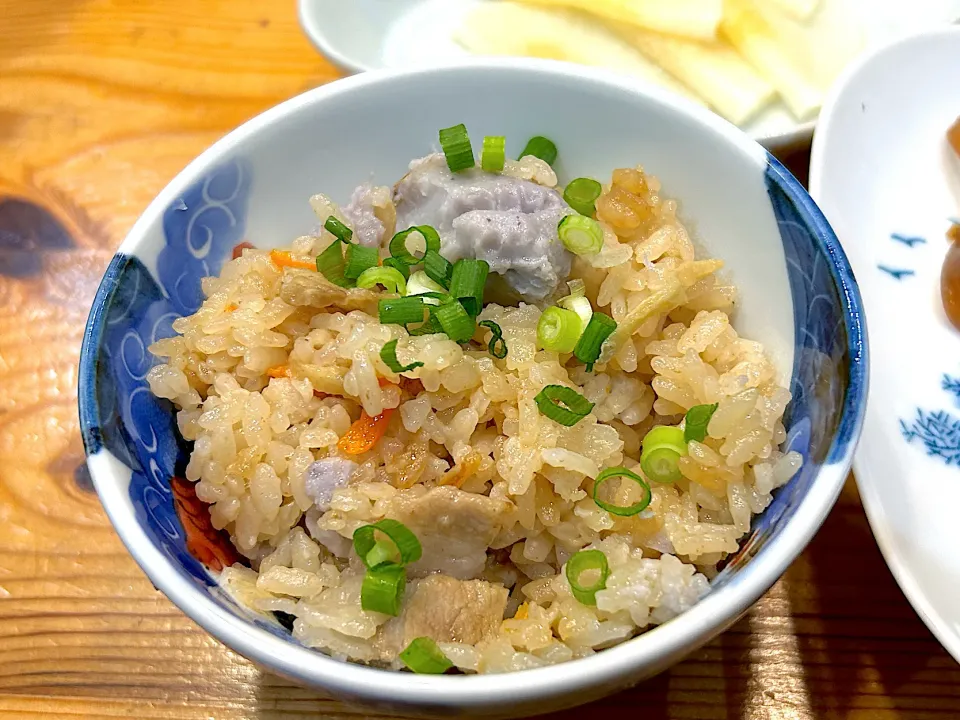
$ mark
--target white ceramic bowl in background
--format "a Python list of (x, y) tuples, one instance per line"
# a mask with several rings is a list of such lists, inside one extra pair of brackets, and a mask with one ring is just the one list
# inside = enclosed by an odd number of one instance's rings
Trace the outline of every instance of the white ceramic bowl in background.
[(844, 77), (826, 103), (814, 142), (810, 173), (811, 190), (837, 231), (857, 273), (870, 315), (870, 334), (874, 352), (871, 370), (871, 392), (862, 442), (855, 460), (856, 478), (869, 520), (888, 565), (913, 606), (948, 651), (960, 661), (960, 557), (954, 551), (958, 538), (957, 510), (960, 496), (960, 333), (949, 324), (939, 299), (939, 273), (948, 244), (944, 237), (951, 218), (960, 218), (960, 162), (946, 144), (945, 130), (960, 114), (960, 26), (911, 37), (865, 58)]
[[(313, 44), (334, 63), (348, 72), (417, 66), (433, 66), (462, 60), (470, 54), (451, 38), (474, 6), (489, 0), (298, 0), (301, 25)], [(916, 0), (906, 3), (901, 0), (820, 0), (821, 7), (811, 24), (817, 28), (818, 50), (810, 56), (808, 71), (825, 87), (833, 80), (836, 66), (855, 56), (859, 49), (873, 48), (909, 33), (960, 19), (960, 0)], [(742, 128), (758, 141), (775, 152), (786, 151), (810, 142), (814, 121), (797, 122), (779, 101), (763, 111)]]
[[(732, 624), (778, 577), (805, 546), (830, 510), (848, 471), (865, 397), (866, 346), (856, 285), (831, 230), (800, 184), (759, 146), (713, 114), (692, 105), (580, 67), (530, 61), (506, 61), (410, 71), (369, 73), (326, 85), (268, 111), (222, 139), (183, 170), (146, 210), (115, 257), (96, 297), (81, 356), (80, 389), (81, 422), (92, 475), (103, 503), (121, 538), (156, 586), (202, 627), (240, 653), (289, 678), (386, 711), (514, 715), (544, 712), (595, 699), (663, 670)], [(151, 396), (143, 378), (153, 361), (144, 348), (156, 338), (170, 335), (172, 319), (194, 311), (200, 302), (199, 278), (218, 271), (234, 244), (247, 239), (261, 246), (283, 245), (316, 226), (307, 198), (320, 190), (344, 202), (354, 186), (366, 180), (391, 183), (404, 173), (410, 160), (432, 150), (439, 128), (465, 121), (475, 141), (488, 133), (508, 136), (507, 152), (515, 155), (531, 135), (545, 134), (559, 146), (558, 172), (562, 179), (586, 174), (606, 179), (614, 168), (642, 163), (680, 203), (681, 213), (701, 245), (727, 262), (726, 270), (742, 291), (736, 323), (747, 336), (765, 342), (794, 397), (786, 418), (787, 446), (805, 455), (804, 469), (778, 492), (701, 603), (679, 617), (621, 645), (577, 661), (519, 673), (485, 676), (418, 676), (343, 663), (298, 645), (280, 625), (243, 610), (218, 588), (211, 574), (193, 555), (177, 513), (185, 498), (171, 493), (170, 478), (182, 470), (187, 449), (177, 435), (171, 406)]]

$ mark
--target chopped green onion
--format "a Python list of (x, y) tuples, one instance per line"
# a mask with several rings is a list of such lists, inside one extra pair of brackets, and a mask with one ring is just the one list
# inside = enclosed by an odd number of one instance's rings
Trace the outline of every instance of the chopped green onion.
[(379, 320), (381, 324), (395, 324), (406, 325), (410, 323), (418, 323), (424, 321), (424, 304), (422, 298), (414, 295), (401, 298), (380, 299), (378, 306)]
[(558, 307), (549, 307), (542, 314), (537, 327), (537, 338), (541, 346), (546, 350), (559, 353), (569, 353), (573, 351), (584, 328), (584, 324), (576, 312)]
[(579, 361), (586, 363), (588, 372), (592, 370), (594, 364), (600, 356), (602, 344), (616, 328), (617, 324), (613, 319), (603, 313), (594, 312), (589, 321), (573, 352)]
[(429, 278), (445, 290), (449, 288), (453, 265), (435, 250), (428, 250), (425, 254), (423, 259), (424, 271)]
[(364, 271), (377, 266), (379, 258), (378, 249), (354, 244), (348, 244), (346, 248), (345, 257), (345, 265), (344, 274), (346, 278), (356, 280)]
[(390, 341), (383, 346), (380, 353), (380, 357), (392, 372), (397, 373), (403, 373), (424, 366), (422, 362), (416, 361), (406, 365), (401, 365), (397, 358), (396, 349), (398, 341), (396, 339)]
[[(648, 507), (652, 499), (652, 491), (646, 481), (639, 475), (621, 466), (606, 468), (598, 474), (593, 488), (593, 500), (600, 508), (612, 514), (620, 516), (630, 516), (638, 514)], [(640, 501), (628, 506), (620, 506), (605, 502), (599, 496), (601, 487), (606, 481), (616, 477), (626, 478), (636, 483), (643, 489), (644, 493)]]
[(558, 234), (561, 241), (568, 250), (580, 256), (597, 254), (603, 248), (603, 230), (598, 221), (582, 215), (568, 215), (561, 219), (558, 226)]
[(392, 542), (400, 559), (399, 564), (405, 565), (418, 561), (422, 555), (422, 546), (414, 533), (407, 528), (404, 524), (392, 519), (385, 518), (375, 523), (366, 525), (356, 528), (353, 534), (354, 548), (358, 555), (364, 562), (368, 569), (375, 569), (378, 564), (369, 564), (366, 559), (369, 553), (373, 552), (377, 544), (376, 533), (380, 532)]
[(317, 270), (329, 281), (338, 286), (345, 288), (349, 288), (354, 286), (354, 282), (346, 278), (344, 273), (345, 265), (341, 248), (342, 241), (336, 239), (322, 252), (317, 256), (316, 261)]
[(694, 440), (701, 443), (706, 437), (708, 424), (714, 413), (718, 407), (718, 403), (711, 404), (697, 405), (690, 408), (685, 415), (684, 440), (687, 442)]
[(419, 336), (443, 333), (443, 329), (433, 311), (435, 308), (428, 306), (430, 310), (429, 316), (424, 322), (417, 326), (413, 327), (407, 326), (407, 331), (410, 336)]
[(593, 310), (589, 299), (583, 296), (572, 297), (568, 297), (561, 299), (560, 304), (565, 309), (575, 312), (581, 320), (583, 329), (587, 327), (593, 315)]
[(595, 202), (602, 192), (602, 185), (594, 179), (581, 177), (573, 180), (566, 186), (563, 195), (565, 201), (575, 210), (583, 216), (593, 217), (596, 211)]
[(459, 301), (454, 301), (447, 303), (443, 303), (433, 311), (433, 313), (443, 330), (453, 342), (466, 343), (471, 339), (475, 331), (475, 321)]
[(440, 236), (433, 227), (426, 225), (410, 227), (394, 235), (388, 246), (391, 255), (399, 261), (411, 266), (418, 264), (423, 261), (423, 255), (417, 256), (407, 248), (407, 239), (413, 233), (417, 233), (422, 236), (425, 242), (424, 256), (430, 249), (438, 253), (440, 249)]
[(567, 280), (567, 284), (569, 295), (564, 299), (571, 298), (581, 297), (585, 296), (586, 290), (586, 286), (584, 280), (577, 278)]
[(406, 573), (403, 566), (394, 564), (387, 564), (366, 571), (361, 588), (361, 606), (363, 610), (378, 612), (393, 616), (399, 615), (401, 605), (406, 583)]
[(480, 312), (482, 308), (485, 283), (489, 272), (489, 264), (483, 260), (465, 258), (457, 261), (453, 266), (450, 284), (450, 296), (460, 301), (466, 310), (472, 317), (476, 317)]
[(541, 136), (535, 136), (529, 140), (523, 151), (520, 153), (520, 158), (530, 155), (540, 158), (552, 166), (556, 160), (558, 152), (555, 144), (550, 140)]
[(330, 215), (324, 223), (324, 228), (335, 236), (339, 240), (345, 243), (349, 243), (352, 238), (353, 231), (334, 216)]
[(651, 429), (643, 439), (640, 461), (643, 472), (649, 479), (661, 483), (670, 483), (679, 480), (682, 476), (678, 464), (679, 458), (688, 454), (687, 442), (684, 438), (684, 431), (678, 427), (668, 426), (658, 426)]
[[(606, 588), (606, 581), (609, 575), (609, 568), (607, 559), (604, 553), (598, 549), (580, 550), (568, 559), (565, 569), (565, 574), (573, 595), (581, 604), (596, 606), (596, 593)], [(584, 573), (590, 571), (597, 571), (598, 577), (594, 583), (588, 586), (582, 585), (580, 579)]]
[(417, 637), (405, 649), (398, 654), (399, 659), (412, 671), (419, 674), (441, 674), (453, 667), (453, 663), (445, 656), (434, 641), (428, 637)]
[(402, 295), (406, 294), (406, 281), (401, 272), (391, 267), (378, 267), (374, 266), (364, 270), (356, 280), (356, 284), (358, 288), (368, 289), (380, 284), (389, 292)]
[(488, 344), (488, 352), (493, 356), (499, 359), (504, 359), (508, 353), (508, 349), (502, 335), (502, 329), (496, 322), (489, 320), (478, 322), (479, 326), (488, 328), (491, 332), (492, 336)]
[(439, 131), (439, 140), (448, 166), (451, 171), (455, 172), (474, 167), (475, 162), (471, 144), (465, 125), (460, 124)]
[(561, 385), (548, 385), (535, 397), (535, 401), (541, 413), (562, 425), (570, 427), (576, 424), (590, 413), (595, 405), (571, 388)]
[(409, 279), (410, 275), (410, 266), (394, 257), (390, 257), (383, 259), (383, 266), (392, 268), (401, 273), (405, 280)]
[(502, 172), (505, 162), (505, 136), (486, 136), (483, 141), (483, 145), (481, 159), (481, 166), (484, 171), (491, 172)]
[[(446, 289), (431, 279), (424, 270), (420, 270), (411, 275), (407, 284), (407, 289), (406, 294), (409, 296), (431, 296), (437, 294), (446, 294)], [(439, 301), (431, 297), (431, 302), (427, 302), (428, 305), (438, 305)]]
[(362, 558), (364, 563), (368, 568), (372, 568), (386, 564), (398, 564), (399, 556), (394, 545), (391, 543), (383, 541), (377, 541), (369, 552)]

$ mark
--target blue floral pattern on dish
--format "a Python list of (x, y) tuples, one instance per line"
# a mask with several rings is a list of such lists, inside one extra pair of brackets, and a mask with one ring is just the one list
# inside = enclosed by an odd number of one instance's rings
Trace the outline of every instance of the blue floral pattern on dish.
[[(918, 440), (929, 456), (940, 458), (948, 465), (960, 465), (960, 420), (944, 410), (938, 411), (928, 411), (918, 408), (915, 417), (911, 421), (900, 420), (901, 432), (908, 443)], [(953, 396), (954, 404), (960, 404), (960, 378), (944, 374), (941, 383), (941, 389)]]

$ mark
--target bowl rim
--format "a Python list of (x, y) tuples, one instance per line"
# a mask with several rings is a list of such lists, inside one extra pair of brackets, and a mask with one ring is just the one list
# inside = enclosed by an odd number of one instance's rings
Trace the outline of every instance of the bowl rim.
[[(121, 540), (158, 590), (205, 630), (238, 653), (285, 676), (350, 698), (440, 709), (464, 707), (502, 709), (556, 695), (573, 696), (592, 688), (622, 686), (631, 679), (655, 674), (728, 628), (773, 584), (808, 543), (833, 506), (847, 476), (863, 421), (867, 384), (867, 341), (863, 310), (852, 271), (832, 229), (800, 183), (753, 140), (725, 120), (687, 100), (596, 69), (566, 63), (510, 59), (473, 59), (444, 67), (380, 70), (337, 80), (290, 99), (261, 113), (220, 139), (185, 167), (151, 202), (118, 249), (118, 254), (132, 254), (179, 194), (231, 150), (277, 120), (343, 95), (400, 79), (424, 79), (451, 73), (501, 73), (527, 76), (531, 82), (542, 76), (563, 77), (574, 83), (599, 84), (612, 91), (637, 95), (695, 120), (702, 130), (734, 146), (762, 172), (769, 171), (794, 203), (829, 263), (842, 305), (851, 362), (846, 371), (850, 389), (844, 400), (841, 420), (852, 428), (851, 440), (836, 458), (836, 435), (824, 463), (788, 524), (762, 548), (747, 566), (676, 619), (646, 631), (635, 638), (591, 656), (546, 667), (494, 675), (429, 676), (387, 671), (342, 661), (268, 632), (220, 607), (212, 596), (189, 582), (154, 545), (139, 524), (126, 493), (126, 483), (117, 483), (118, 462), (107, 453), (87, 456), (91, 475), (104, 507)], [(94, 398), (97, 339), (92, 336), (115, 289), (106, 277), (98, 290), (84, 336), (79, 377), (81, 417), (96, 417), (95, 409), (83, 407)]]

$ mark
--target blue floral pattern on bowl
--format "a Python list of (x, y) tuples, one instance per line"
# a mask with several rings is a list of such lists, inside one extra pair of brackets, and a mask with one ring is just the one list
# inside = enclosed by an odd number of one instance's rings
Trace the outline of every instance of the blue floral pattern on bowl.
[[(130, 470), (129, 497), (149, 538), (179, 572), (214, 596), (220, 605), (279, 636), (290, 638), (289, 630), (241, 608), (219, 588), (210, 572), (191, 554), (170, 487), (170, 478), (182, 476), (189, 450), (178, 434), (172, 404), (151, 395), (145, 377), (153, 362), (146, 348), (154, 341), (171, 335), (174, 319), (194, 312), (202, 304), (201, 278), (216, 273), (243, 235), (251, 180), (247, 164), (237, 160), (218, 167), (165, 210), (163, 221), (164, 241), (153, 270), (143, 259), (118, 253), (110, 265), (97, 296), (86, 333), (80, 373), (81, 423), (88, 456), (104, 448)], [(846, 335), (847, 307), (860, 308), (852, 275), (839, 276), (836, 267), (849, 267), (826, 222), (793, 177), (771, 157), (764, 180), (783, 243), (794, 308), (796, 344), (791, 386), (793, 398), (784, 421), (788, 431), (787, 445), (804, 456), (804, 469), (776, 494), (772, 505), (755, 519), (749, 536), (713, 583), (716, 588), (728, 582), (776, 531), (777, 524), (796, 510), (794, 499), (813, 483), (821, 466), (845, 455), (853, 439), (863, 390), (863, 337)]]

